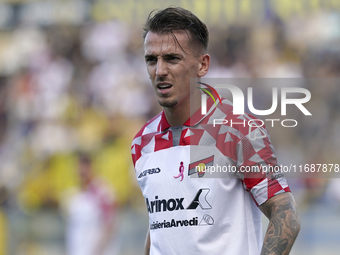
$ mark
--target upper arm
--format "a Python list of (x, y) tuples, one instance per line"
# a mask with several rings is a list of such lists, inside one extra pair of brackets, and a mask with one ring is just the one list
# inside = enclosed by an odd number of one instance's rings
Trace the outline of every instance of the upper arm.
[(272, 197), (265, 202), (260, 206), (261, 211), (270, 219), (261, 251), (261, 255), (270, 254), (275, 254), (288, 255), (292, 247), (299, 232), (300, 228), (300, 224), (295, 202), (291, 193), (287, 192), (288, 193), (281, 193)]
[(276, 215), (280, 217), (288, 217), (292, 219), (290, 220), (296, 221), (297, 224), (298, 222), (298, 216), (297, 207), (291, 192), (286, 192), (274, 196), (269, 199), (261, 205), (259, 207), (260, 209), (269, 220), (274, 215)]

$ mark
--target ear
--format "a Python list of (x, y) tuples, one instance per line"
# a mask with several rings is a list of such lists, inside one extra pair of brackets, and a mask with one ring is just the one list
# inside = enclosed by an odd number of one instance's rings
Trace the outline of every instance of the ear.
[(205, 54), (201, 56), (199, 60), (199, 66), (198, 75), (199, 77), (203, 77), (208, 72), (210, 64), (210, 56), (209, 54)]

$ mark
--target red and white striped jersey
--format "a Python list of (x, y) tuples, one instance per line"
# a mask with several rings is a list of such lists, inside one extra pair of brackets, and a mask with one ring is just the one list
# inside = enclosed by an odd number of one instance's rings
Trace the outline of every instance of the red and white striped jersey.
[(232, 115), (232, 103), (223, 98), (222, 104), (214, 105), (211, 99), (207, 101), (209, 111), (204, 117), (199, 109), (183, 126), (173, 127), (169, 125), (163, 112), (147, 122), (134, 138), (131, 149), (137, 179), (145, 199), (149, 217), (152, 255), (183, 254), (260, 254), (262, 244), (261, 213), (258, 206), (277, 194), (290, 191), (285, 179), (281, 174), (267, 173), (262, 170), (277, 164), (276, 157), (266, 128), (255, 125), (255, 117), (248, 114), (240, 115)]

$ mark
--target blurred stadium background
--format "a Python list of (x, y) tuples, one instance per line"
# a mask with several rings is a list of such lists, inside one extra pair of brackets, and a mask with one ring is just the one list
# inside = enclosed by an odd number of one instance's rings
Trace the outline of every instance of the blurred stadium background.
[[(65, 242), (66, 216), (64, 204), (70, 194), (79, 188), (79, 177), (77, 173), (77, 153), (85, 152), (91, 155), (96, 174), (107, 181), (115, 191), (118, 207), (116, 237), (122, 255), (141, 254), (148, 222), (144, 201), (135, 180), (130, 154), (130, 144), (134, 135), (145, 121), (160, 111), (152, 91), (144, 63), (141, 33), (144, 22), (150, 11), (174, 5), (190, 9), (208, 25), (210, 32), (210, 52), (213, 60), (209, 77), (222, 78), (309, 78), (340, 78), (340, 0), (195, 0), (161, 1), (111, 0), (2, 0), (0, 4), (0, 255), (16, 255), (65, 254)], [(340, 163), (340, 87), (338, 81), (335, 86), (309, 86), (314, 103), (310, 106), (316, 114), (314, 118), (300, 128), (277, 132), (270, 130), (274, 145), (282, 162), (329, 163)], [(291, 254), (340, 254), (340, 183), (338, 179), (314, 178), (310, 179), (288, 179), (300, 208), (302, 229)]]

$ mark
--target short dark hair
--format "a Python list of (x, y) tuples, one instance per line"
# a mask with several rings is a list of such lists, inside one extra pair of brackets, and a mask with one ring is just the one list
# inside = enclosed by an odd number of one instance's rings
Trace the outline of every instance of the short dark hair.
[(176, 38), (173, 33), (175, 31), (182, 30), (186, 32), (189, 31), (188, 35), (192, 43), (196, 44), (201, 47), (206, 51), (208, 46), (209, 37), (209, 33), (207, 28), (205, 24), (196, 16), (191, 12), (187, 10), (180, 7), (168, 7), (168, 8), (155, 12), (155, 10), (150, 13), (144, 26), (143, 41), (149, 31), (160, 34), (169, 33), (173, 35), (174, 39), (178, 42)]
[(77, 155), (79, 162), (83, 164), (90, 164), (92, 163), (92, 159), (90, 154), (85, 152), (78, 152)]

